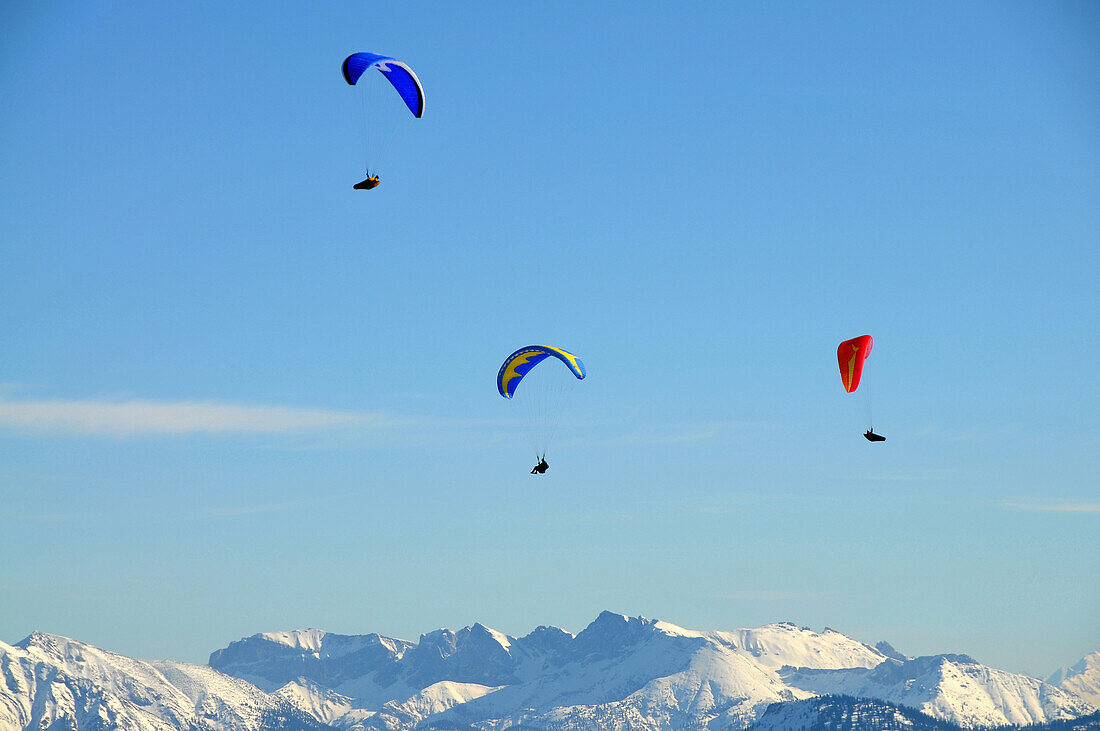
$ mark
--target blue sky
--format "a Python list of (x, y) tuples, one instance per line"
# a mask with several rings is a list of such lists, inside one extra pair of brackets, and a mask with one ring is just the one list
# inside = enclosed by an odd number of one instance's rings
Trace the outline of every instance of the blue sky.
[[(479, 621), (515, 635), (548, 623), (578, 631), (604, 608), (700, 628), (732, 628), (785, 620), (893, 643), (905, 653), (965, 652), (998, 667), (1044, 675), (1100, 647), (1100, 374), (1100, 256), (1100, 10), (1094, 3), (853, 3), (837, 9), (786, 3), (435, 4), (267, 3), (239, 7), (197, 2), (184, 5), (5, 4), (0, 25), (0, 638), (11, 643), (40, 628), (136, 656), (195, 660), (245, 634), (310, 626), (404, 637)], [(538, 341), (575, 351), (587, 364), (543, 479), (531, 478), (526, 438), (492, 381), (505, 354)], [(394, 140), (379, 189), (361, 193), (360, 110), (338, 71), (344, 56), (364, 49), (407, 60), (427, 89), (426, 111)], [(865, 376), (884, 446), (865, 443), (863, 397), (844, 394), (836, 371), (836, 343), (867, 332), (876, 338)]]

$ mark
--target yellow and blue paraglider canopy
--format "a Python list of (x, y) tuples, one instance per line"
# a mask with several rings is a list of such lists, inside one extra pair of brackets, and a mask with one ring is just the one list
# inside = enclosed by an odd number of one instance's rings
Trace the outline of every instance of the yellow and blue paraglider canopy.
[(586, 372), (583, 362), (576, 356), (561, 349), (550, 346), (540, 345), (531, 345), (519, 349), (506, 358), (498, 373), (497, 382), (498, 390), (501, 396), (508, 399), (513, 397), (519, 384), (525, 375), (535, 366), (548, 357), (552, 356), (562, 361), (578, 380), (585, 378)]

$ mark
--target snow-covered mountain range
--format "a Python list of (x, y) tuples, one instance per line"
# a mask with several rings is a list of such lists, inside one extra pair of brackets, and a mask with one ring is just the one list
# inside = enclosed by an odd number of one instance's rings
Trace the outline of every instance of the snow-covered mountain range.
[(730, 631), (694, 631), (665, 622), (604, 612), (576, 636), (555, 627), (541, 627), (518, 639), (478, 624), (456, 631), (436, 630), (413, 642), (376, 635), (337, 635), (314, 629), (253, 635), (212, 653), (209, 666), (135, 660), (55, 635), (36, 633), (14, 646), (0, 644), (0, 730), (61, 728), (176, 729), (232, 731), (275, 728), (347, 730), (435, 728), (650, 729), (695, 728), (722, 729), (781, 728), (799, 718), (800, 727), (813, 728), (811, 720), (849, 708), (886, 725), (847, 726), (853, 728), (915, 727), (906, 720), (907, 707), (928, 715), (927, 729), (936, 721), (965, 728), (1041, 723), (1084, 716), (1100, 707), (1100, 652), (1044, 681), (983, 666), (963, 654), (908, 658), (885, 643), (872, 646), (828, 629), (819, 632), (787, 623)]

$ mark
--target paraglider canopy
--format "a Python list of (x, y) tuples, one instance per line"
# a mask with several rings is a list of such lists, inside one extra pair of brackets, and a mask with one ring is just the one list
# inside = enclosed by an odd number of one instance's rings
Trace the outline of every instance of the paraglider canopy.
[(871, 335), (865, 335), (842, 342), (838, 347), (837, 353), (842, 382), (847, 392), (854, 392), (859, 386), (865, 360), (871, 352), (873, 341)]
[(497, 381), (498, 391), (502, 397), (510, 399), (514, 396), (516, 389), (523, 378), (533, 367), (548, 357), (552, 356), (562, 361), (569, 369), (577, 379), (584, 379), (586, 374), (584, 364), (577, 356), (555, 347), (540, 345), (534, 345), (521, 348), (506, 358), (498, 373)]
[(342, 69), (344, 77), (349, 85), (355, 85), (363, 74), (371, 68), (377, 68), (389, 81), (405, 103), (411, 113), (418, 118), (423, 116), (425, 101), (423, 88), (418, 78), (408, 65), (391, 57), (372, 53), (360, 52), (351, 55), (344, 60)]

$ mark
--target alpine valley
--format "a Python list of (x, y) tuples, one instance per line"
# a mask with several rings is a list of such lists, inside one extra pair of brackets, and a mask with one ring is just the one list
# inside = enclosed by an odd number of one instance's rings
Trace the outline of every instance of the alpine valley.
[(1100, 729), (1100, 653), (1093, 654), (1043, 680), (988, 667), (963, 654), (907, 657), (883, 642), (873, 646), (826, 628), (820, 632), (786, 623), (728, 631), (695, 631), (665, 622), (604, 612), (577, 635), (552, 627), (540, 627), (523, 637), (512, 637), (478, 624), (456, 631), (437, 629), (414, 642), (377, 635), (338, 635), (314, 629), (256, 634), (212, 653), (208, 665), (132, 659), (64, 637), (37, 632), (14, 645), (0, 644), (0, 730), (45, 729), (219, 730), (307, 729), (348, 731), (426, 729), (751, 729), (758, 731), (829, 729), (904, 729), (914, 731), (1017, 726), (1038, 729)]

